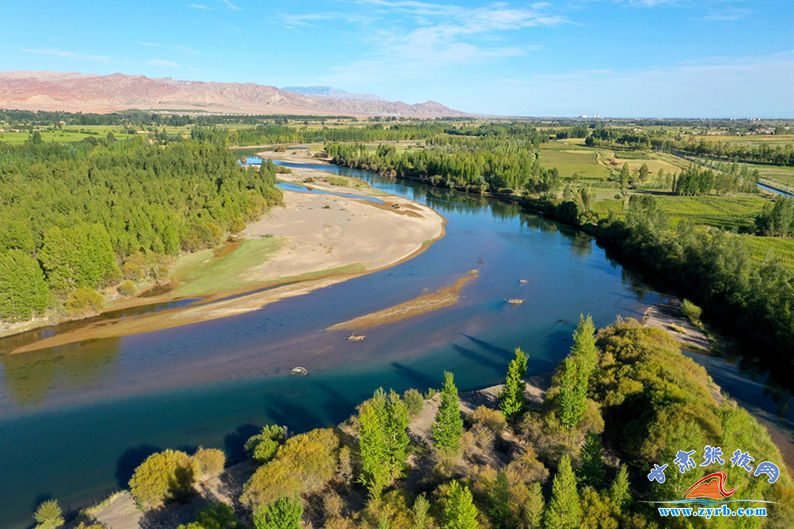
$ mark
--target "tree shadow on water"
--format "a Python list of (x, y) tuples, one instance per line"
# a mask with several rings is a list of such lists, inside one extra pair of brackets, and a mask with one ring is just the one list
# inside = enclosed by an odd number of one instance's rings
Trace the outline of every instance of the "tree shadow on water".
[(248, 457), (244, 447), (245, 442), (251, 437), (261, 431), (261, 427), (251, 423), (247, 423), (237, 427), (235, 431), (224, 436), (224, 449), (227, 456), (227, 461), (235, 462), (244, 460)]
[(154, 453), (161, 451), (160, 448), (150, 445), (141, 445), (137, 447), (131, 448), (124, 452), (117, 462), (117, 466), (115, 474), (116, 479), (120, 488), (126, 489), (135, 470), (147, 457)]

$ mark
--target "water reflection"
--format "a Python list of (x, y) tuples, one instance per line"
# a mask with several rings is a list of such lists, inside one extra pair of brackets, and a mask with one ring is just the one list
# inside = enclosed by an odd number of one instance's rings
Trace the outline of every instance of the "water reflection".
[(51, 389), (56, 386), (62, 386), (75, 390), (89, 388), (109, 375), (115, 367), (118, 357), (120, 338), (72, 344), (56, 348), (26, 352), (26, 353), (0, 355), (0, 362), (4, 368), (6, 389), (10, 392), (16, 402), (22, 406), (39, 404)]

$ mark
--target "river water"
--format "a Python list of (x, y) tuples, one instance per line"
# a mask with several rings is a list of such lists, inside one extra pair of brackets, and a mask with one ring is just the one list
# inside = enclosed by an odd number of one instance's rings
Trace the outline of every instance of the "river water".
[[(664, 298), (610, 259), (590, 236), (521, 210), (519, 206), (412, 183), (398, 182), (360, 171), (320, 165), (311, 167), (366, 179), (376, 188), (430, 205), (448, 220), (446, 236), (417, 257), (400, 265), (270, 305), (243, 315), (115, 339), (97, 340), (17, 355), (0, 354), (0, 528), (19, 528), (31, 525), (30, 515), (40, 500), (54, 496), (70, 509), (84, 506), (126, 485), (133, 470), (148, 454), (167, 447), (191, 450), (199, 445), (224, 448), (232, 458), (241, 457), (242, 442), (262, 424), (280, 423), (295, 431), (340, 422), (379, 386), (396, 389), (441, 387), (444, 369), (453, 371), (462, 390), (500, 383), (516, 346), (529, 353), (529, 375), (549, 373), (570, 349), (570, 336), (580, 313), (592, 313), (597, 327), (612, 323), (617, 316), (640, 317), (644, 309)], [(463, 300), (452, 307), (370, 330), (364, 342), (348, 342), (347, 333), (325, 331), (331, 325), (411, 299), (454, 282), (456, 278), (474, 268), (480, 276), (463, 289)], [(61, 328), (48, 328), (0, 341), (0, 351), (59, 332)], [(310, 376), (291, 377), (288, 370), (298, 365), (308, 368)], [(505, 303), (508, 298), (526, 299), (522, 306)], [(771, 401), (759, 404), (775, 410)]]

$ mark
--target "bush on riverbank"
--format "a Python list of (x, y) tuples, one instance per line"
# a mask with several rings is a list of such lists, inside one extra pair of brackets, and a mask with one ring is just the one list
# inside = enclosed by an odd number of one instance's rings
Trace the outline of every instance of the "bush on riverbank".
[(152, 454), (141, 465), (137, 467), (129, 483), (131, 493), (142, 509), (147, 510), (158, 507), (171, 500), (184, 501), (193, 494), (193, 484), (199, 471), (199, 463), (185, 452), (168, 449), (158, 453)]
[(105, 301), (103, 296), (91, 288), (86, 287), (75, 291), (67, 298), (64, 305), (67, 315), (72, 318), (81, 318), (93, 315), (99, 313), (104, 305)]
[(37, 522), (36, 529), (53, 529), (59, 527), (64, 524), (64, 520), (61, 508), (56, 499), (52, 499), (43, 502), (39, 505), (34, 514), (33, 518)]

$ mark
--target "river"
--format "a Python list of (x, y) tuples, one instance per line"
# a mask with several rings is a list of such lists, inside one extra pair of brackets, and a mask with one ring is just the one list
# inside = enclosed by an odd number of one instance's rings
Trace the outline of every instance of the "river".
[[(244, 315), (114, 339), (91, 341), (16, 355), (0, 355), (0, 528), (28, 527), (32, 511), (43, 498), (56, 497), (68, 508), (83, 507), (126, 485), (133, 470), (149, 453), (168, 447), (191, 450), (199, 445), (224, 448), (231, 458), (242, 457), (241, 443), (263, 423), (280, 423), (295, 431), (338, 422), (353, 413), (355, 406), (380, 386), (397, 389), (441, 387), (443, 370), (453, 371), (462, 390), (500, 383), (516, 346), (529, 353), (529, 375), (549, 373), (570, 349), (570, 337), (580, 313), (591, 313), (597, 326), (608, 325), (618, 316), (639, 317), (646, 307), (666, 297), (648, 287), (613, 260), (587, 235), (499, 201), (383, 178), (365, 172), (322, 165), (315, 167), (365, 179), (378, 189), (428, 204), (447, 219), (446, 236), (417, 257), (397, 266), (276, 303)], [(454, 279), (474, 268), (481, 272), (463, 291), (463, 300), (452, 307), (370, 330), (364, 342), (347, 342), (347, 333), (325, 331), (330, 325), (391, 306), (452, 283)], [(0, 349), (59, 333), (61, 328), (46, 328), (0, 341)], [(295, 365), (305, 366), (311, 374), (305, 377), (288, 376)], [(757, 405), (774, 411), (776, 405), (768, 398)], [(522, 306), (505, 303), (508, 298), (526, 299)]]

